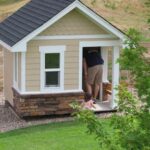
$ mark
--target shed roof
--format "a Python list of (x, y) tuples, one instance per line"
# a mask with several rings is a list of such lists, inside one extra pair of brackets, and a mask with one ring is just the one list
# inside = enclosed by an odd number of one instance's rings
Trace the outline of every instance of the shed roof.
[(109, 32), (123, 40), (124, 40), (125, 34), (120, 30), (105, 19), (101, 16), (97, 14), (88, 7), (83, 4), (80, 0), (31, 0), (30, 2), (20, 9), (15, 13), (9, 17), (0, 24), (0, 44), (1, 44), (8, 49), (13, 52), (25, 52), (27, 47), (27, 42), (29, 41), (41, 32), (54, 23), (62, 17), (71, 11), (76, 8), (90, 18), (96, 23), (105, 29), (109, 31)]
[(30, 33), (45, 23), (56, 15), (65, 8), (75, 1), (75, 0), (33, 0), (27, 4), (20, 9), (11, 16), (9, 17), (4, 21), (0, 24), (0, 40), (1, 40), (10, 46), (12, 46), (22, 39)]

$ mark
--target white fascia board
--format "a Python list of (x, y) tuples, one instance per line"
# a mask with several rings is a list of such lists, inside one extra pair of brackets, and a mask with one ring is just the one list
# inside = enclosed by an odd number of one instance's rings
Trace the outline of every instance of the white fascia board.
[(12, 46), (12, 47), (7, 44), (4, 42), (0, 40), (0, 45), (1, 45), (5, 48), (11, 52), (26, 52), (27, 46), (27, 44), (25, 43), (20, 43), (16, 46)]
[(12, 47), (7, 44), (4, 42), (0, 40), (0, 45), (1, 45), (8, 50), (11, 51)]
[(19, 42), (18, 44), (13, 46), (11, 51), (14, 52), (26, 52), (27, 50), (27, 43), (25, 42), (26, 43), (20, 42), (22, 43)]
[(91, 18), (100, 25), (102, 26), (109, 31), (118, 37), (123, 40), (125, 37), (125, 35), (118, 30), (118, 29), (113, 26), (108, 22), (101, 17), (97, 15), (97, 14), (92, 11), (87, 7), (80, 2), (78, 0), (77, 5), (76, 7), (85, 14)]
[(102, 34), (98, 35), (58, 35), (54, 36), (56, 35), (52, 36), (54, 35), (50, 36), (37, 36), (31, 40), (59, 40), (66, 39), (64, 40), (68, 39), (66, 40), (77, 39), (88, 39), (103, 38), (115, 38), (116, 36), (109, 34)]

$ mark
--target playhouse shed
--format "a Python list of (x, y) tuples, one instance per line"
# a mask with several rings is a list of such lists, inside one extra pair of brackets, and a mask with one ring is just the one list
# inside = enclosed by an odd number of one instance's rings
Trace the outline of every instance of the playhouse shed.
[[(81, 2), (77, 0), (31, 0), (30, 2), (0, 24), (0, 43), (3, 47), (4, 53), (4, 94), (5, 98), (14, 108), (19, 115), (23, 117), (26, 116), (49, 115), (56, 114), (63, 114), (70, 113), (71, 109), (69, 103), (75, 100), (80, 100), (83, 96), (84, 89), (82, 75), (82, 70), (83, 48), (88, 47), (101, 47), (101, 54), (104, 60), (103, 70), (103, 82), (108, 82), (108, 50), (111, 46), (112, 52), (112, 94), (111, 99), (109, 102), (109, 107), (111, 111), (116, 105), (115, 100), (116, 91), (113, 87), (119, 84), (119, 64), (116, 64), (116, 61), (119, 56), (119, 52), (122, 46), (123, 41), (125, 37), (124, 33), (86, 6)], [(102, 98), (102, 91), (102, 87), (100, 93), (100, 98)]]

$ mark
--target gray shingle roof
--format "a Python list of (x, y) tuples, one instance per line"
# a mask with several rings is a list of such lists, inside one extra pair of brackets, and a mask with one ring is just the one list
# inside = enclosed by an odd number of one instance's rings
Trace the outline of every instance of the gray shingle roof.
[(0, 40), (1, 40), (11, 46), (15, 45), (15, 44), (26, 36), (33, 31), (45, 23), (50, 19), (56, 15), (65, 8), (75, 1), (76, 0), (33, 0), (27, 4), (5, 20), (0, 24)]

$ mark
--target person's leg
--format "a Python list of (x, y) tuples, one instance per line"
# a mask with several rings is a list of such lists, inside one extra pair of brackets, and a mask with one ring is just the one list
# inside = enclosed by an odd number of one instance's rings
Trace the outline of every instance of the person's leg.
[(100, 90), (100, 84), (95, 83), (97, 84), (94, 85), (94, 99), (97, 99), (98, 94)]
[(102, 65), (98, 65), (97, 68), (97, 72), (95, 78), (94, 91), (94, 97), (96, 100), (100, 91), (100, 89), (102, 82), (102, 73), (103, 73), (102, 69)]
[(92, 94), (92, 98), (93, 96), (93, 89), (92, 91), (93, 87), (94, 81), (96, 73), (95, 70), (95, 66), (93, 67), (88, 68), (88, 74), (86, 82), (86, 88), (88, 93)]
[(86, 89), (88, 93), (92, 95), (92, 85), (90, 85), (87, 81), (86, 84)]

